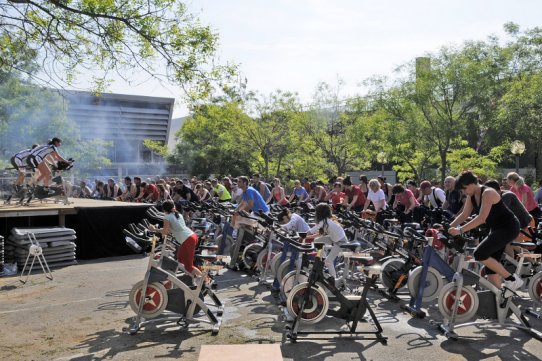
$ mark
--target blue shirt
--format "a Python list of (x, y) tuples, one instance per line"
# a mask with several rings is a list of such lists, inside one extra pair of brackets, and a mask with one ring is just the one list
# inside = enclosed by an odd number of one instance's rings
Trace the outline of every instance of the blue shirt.
[(243, 201), (247, 202), (253, 201), (253, 206), (251, 210), (250, 208), (250, 211), (256, 213), (261, 210), (265, 213), (269, 213), (269, 208), (261, 195), (257, 190), (250, 186), (248, 186), (246, 190), (243, 192), (243, 196), (242, 197)]
[(309, 198), (309, 195), (305, 188), (301, 186), (300, 188), (294, 188), (294, 195), (297, 196), (298, 200), (305, 200)]

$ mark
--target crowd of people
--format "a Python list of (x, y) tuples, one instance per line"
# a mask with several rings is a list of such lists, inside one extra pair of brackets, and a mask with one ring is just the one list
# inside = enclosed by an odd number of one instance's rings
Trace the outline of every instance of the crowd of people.
[[(403, 222), (418, 221), (427, 209), (442, 209), (447, 217), (451, 219), (461, 212), (467, 198), (456, 185), (456, 178), (451, 176), (445, 178), (443, 185), (424, 180), (419, 183), (410, 180), (392, 185), (386, 182), (386, 177), (378, 177), (370, 180), (362, 174), (356, 185), (350, 177), (336, 177), (325, 183), (320, 180), (311, 182), (307, 179), (294, 180), (292, 190), (285, 190), (279, 178), (272, 179), (271, 183), (266, 183), (258, 173), (248, 179), (248, 185), (260, 194), (265, 204), (278, 204), (283, 206), (310, 202), (314, 204), (329, 203), (334, 211), (339, 207), (358, 212), (368, 211), (378, 214), (384, 211), (394, 210)], [(228, 176), (203, 180), (195, 177), (182, 179), (165, 177), (148, 178), (144, 181), (139, 177), (127, 177), (119, 184), (112, 178), (102, 181), (97, 179), (93, 182), (81, 181), (78, 185), (74, 185), (69, 192), (72, 197), (111, 200), (130, 202), (144, 202), (155, 203), (170, 200), (175, 203), (184, 202), (199, 202), (214, 199), (223, 202), (240, 203), (246, 190), (239, 184), (242, 177), (232, 177)], [(502, 182), (492, 181), (493, 185), (501, 192), (514, 194), (534, 219), (542, 218), (542, 212), (539, 205), (542, 201), (542, 179), (536, 192), (516, 172), (510, 172)]]
[[(485, 266), (488, 279), (499, 288), (503, 278), (508, 289), (516, 290), (523, 282), (519, 276), (509, 273), (499, 261), (513, 240), (521, 239), (520, 230), (537, 226), (542, 216), (542, 179), (538, 184), (536, 193), (517, 172), (510, 172), (502, 182), (491, 180), (483, 182), (471, 171), (464, 171), (457, 177), (447, 176), (442, 185), (423, 179), (419, 185), (413, 180), (408, 180), (403, 183), (389, 184), (383, 176), (369, 180), (365, 175), (361, 175), (358, 182), (353, 182), (350, 176), (332, 178), (327, 184), (320, 180), (295, 180), (291, 192), (285, 190), (279, 178), (274, 178), (270, 185), (256, 173), (250, 177), (242, 176), (235, 178), (229, 176), (204, 180), (194, 177), (190, 179), (163, 178), (157, 177), (143, 181), (140, 177), (125, 177), (123, 183), (116, 183), (112, 177), (105, 182), (97, 179), (92, 183), (82, 181), (77, 185), (70, 185), (66, 191), (70, 197), (88, 198), (129, 202), (161, 203), (168, 217), (161, 232), (166, 233), (174, 232), (181, 239), (192, 239), (187, 244), (189, 258), (193, 258), (193, 249), (197, 240), (186, 226), (177, 209), (181, 210), (185, 204), (213, 199), (222, 202), (230, 202), (237, 205), (232, 218), (232, 227), (237, 230), (243, 211), (269, 213), (269, 204), (278, 204), (282, 206), (312, 204), (316, 205), (316, 225), (310, 228), (303, 219), (285, 208), (279, 219), (285, 228), (314, 235), (324, 233), (334, 245), (326, 263), (331, 276), (335, 276), (332, 262), (338, 253), (340, 244), (347, 241), (340, 224), (335, 222), (332, 213), (340, 208), (371, 215), (377, 222), (381, 222), (389, 211), (402, 222), (419, 222), (429, 211), (437, 210), (450, 222), (449, 234), (461, 235), (484, 224), (488, 230), (487, 236), (478, 244), (473, 257)], [(55, 161), (71, 164), (72, 160), (66, 160), (57, 152), (63, 140), (54, 138), (43, 146), (35, 145), (16, 154), (11, 158), (12, 166), (20, 172), (14, 188), (22, 186), (27, 167), (35, 169), (38, 176), (36, 180), (47, 192), (51, 176), (48, 162)]]

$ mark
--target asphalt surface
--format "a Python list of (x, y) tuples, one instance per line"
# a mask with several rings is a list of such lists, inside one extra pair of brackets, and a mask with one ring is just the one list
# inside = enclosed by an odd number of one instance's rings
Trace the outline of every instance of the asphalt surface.
[[(137, 256), (82, 262), (78, 265), (55, 270), (53, 280), (47, 280), (41, 272), (35, 272), (24, 286), (14, 277), (0, 277), (0, 350), (2, 360), (131, 360), (168, 359), (198, 360), (201, 345), (240, 344), (280, 344), (284, 360), (502, 360), (540, 360), (542, 356), (542, 343), (521, 330), (496, 325), (472, 326), (458, 329), (459, 341), (447, 340), (429, 320), (441, 321), (436, 304), (427, 308), (428, 318), (414, 319), (402, 312), (398, 303), (389, 301), (376, 292), (370, 291), (368, 298), (388, 340), (387, 346), (373, 340), (332, 339), (328, 340), (310, 340), (299, 337), (297, 344), (286, 340), (284, 328), (287, 324), (284, 320), (277, 300), (265, 285), (259, 285), (257, 280), (240, 272), (224, 270), (218, 279), (219, 287), (217, 293), (225, 307), (221, 329), (215, 337), (211, 334), (209, 325), (193, 324), (183, 331), (176, 324), (148, 326), (134, 335), (125, 334), (123, 330), (134, 315), (128, 303), (128, 295), (133, 284), (142, 279), (146, 269), (147, 259)], [(336, 319), (327, 318), (312, 328), (319, 330), (338, 330), (344, 325)], [(542, 320), (530, 318), (535, 329), (542, 331)], [(372, 330), (370, 321), (359, 325), (361, 330)], [(531, 305), (521, 300), (522, 307)], [(403, 303), (409, 299), (405, 294)], [(253, 355), (252, 359), (258, 359), (258, 355)]]

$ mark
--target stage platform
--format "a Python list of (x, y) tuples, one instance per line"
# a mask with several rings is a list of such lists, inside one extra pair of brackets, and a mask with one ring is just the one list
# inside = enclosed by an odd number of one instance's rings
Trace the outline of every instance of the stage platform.
[(70, 204), (66, 205), (59, 203), (34, 201), (28, 206), (13, 204), (0, 204), (0, 236), (8, 237), (13, 227), (48, 227), (61, 226), (75, 229), (77, 237), (77, 259), (89, 259), (127, 255), (134, 253), (126, 246), (122, 230), (131, 223), (139, 223), (146, 215), (146, 211), (152, 204), (69, 198)]
[(140, 207), (145, 209), (149, 207), (149, 204), (141, 203), (120, 202), (116, 201), (100, 200), (80, 198), (69, 198), (70, 204), (66, 205), (59, 203), (55, 203), (49, 200), (44, 202), (38, 201), (31, 202), (28, 206), (16, 204), (0, 204), (0, 218), (20, 217), (43, 216), (59, 216), (59, 226), (65, 226), (65, 215), (74, 215), (78, 213), (79, 209), (84, 208), (103, 208), (118, 207), (122, 208), (129, 207)]

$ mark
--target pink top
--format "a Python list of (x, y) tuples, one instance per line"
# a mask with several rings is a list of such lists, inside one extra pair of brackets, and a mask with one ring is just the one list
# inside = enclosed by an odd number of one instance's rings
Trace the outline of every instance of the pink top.
[(406, 190), (402, 193), (396, 194), (395, 196), (397, 200), (400, 204), (404, 205), (406, 209), (408, 209), (412, 206), (412, 202), (414, 202), (415, 206), (419, 206), (419, 204), (414, 195), (409, 189), (404, 189)]
[(519, 190), (514, 186), (510, 189), (519, 199), (523, 204), (523, 194), (526, 194), (526, 201), (524, 204), (525, 208), (530, 212), (538, 206), (537, 202), (535, 201), (534, 194), (532, 190), (528, 185), (524, 184)]

